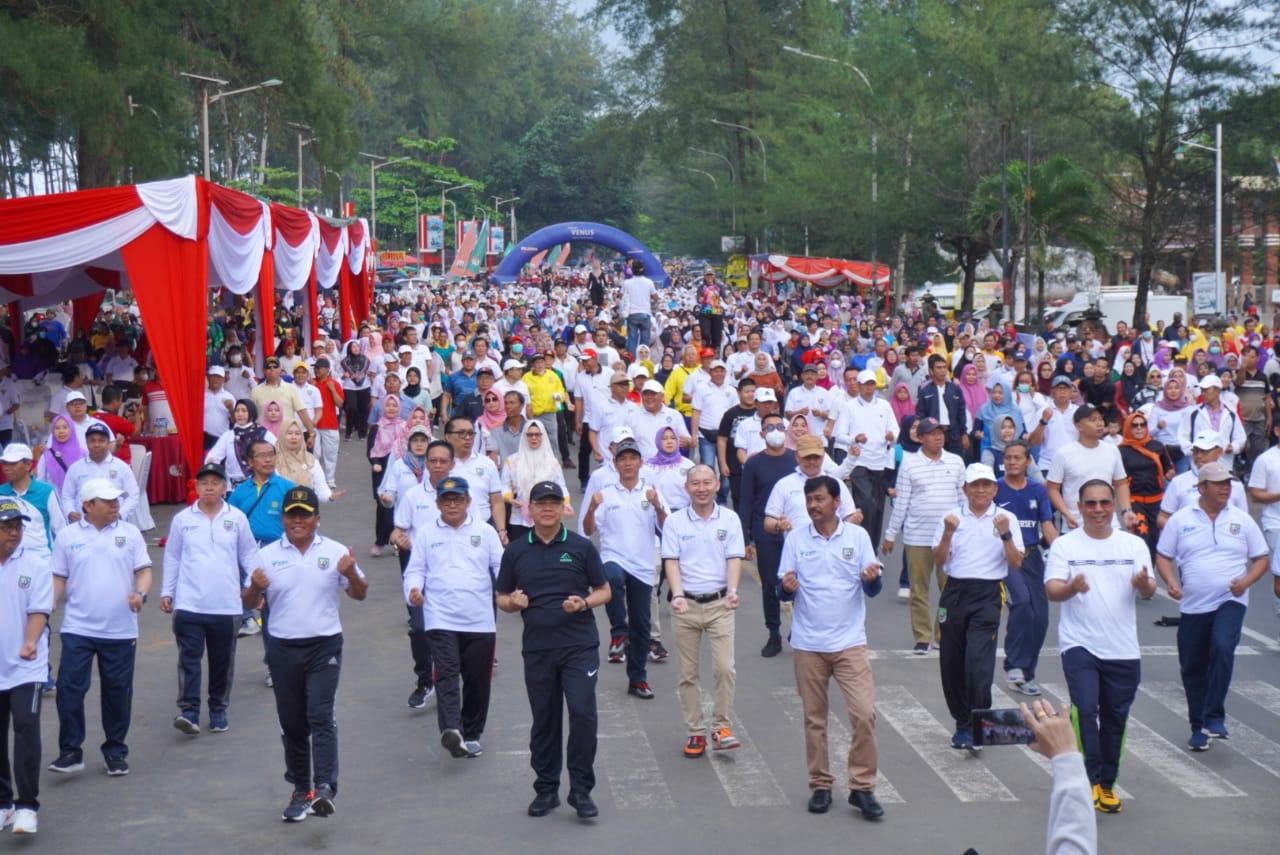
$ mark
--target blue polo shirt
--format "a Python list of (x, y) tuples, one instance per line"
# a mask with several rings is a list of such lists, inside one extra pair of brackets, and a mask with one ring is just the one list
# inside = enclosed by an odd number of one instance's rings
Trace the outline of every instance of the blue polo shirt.
[(293, 482), (274, 474), (260, 487), (252, 477), (241, 483), (230, 496), (229, 503), (247, 516), (253, 536), (260, 543), (278, 540), (284, 535), (281, 514), (286, 493), (295, 486)]
[(1053, 511), (1044, 483), (1029, 480), (1024, 488), (1014, 491), (1002, 478), (997, 481), (998, 488), (995, 500), (997, 506), (1012, 513), (1018, 520), (1025, 548), (1040, 545), (1041, 536), (1040, 527), (1043, 522), (1052, 520)]

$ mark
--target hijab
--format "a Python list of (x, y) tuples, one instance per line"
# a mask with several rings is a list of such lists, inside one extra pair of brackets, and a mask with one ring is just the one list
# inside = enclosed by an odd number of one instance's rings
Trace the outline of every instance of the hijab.
[(398, 457), (404, 455), (408, 428), (408, 422), (398, 414), (394, 419), (387, 416), (387, 407), (385, 401), (380, 416), (376, 424), (377, 429), (369, 453), (370, 458)]
[(1124, 421), (1120, 446), (1130, 448), (1152, 461), (1157, 473), (1157, 479), (1160, 489), (1163, 490), (1165, 483), (1165, 477), (1164, 460), (1161, 455), (1149, 447), (1151, 441), (1151, 432), (1149, 427), (1145, 438), (1140, 441), (1134, 437), (1132, 423), (1138, 416), (1148, 420), (1148, 415), (1139, 412), (1135, 412), (1128, 415)]
[(978, 380), (978, 372), (976, 366), (971, 363), (964, 366), (961, 375), (960, 389), (964, 398), (967, 411), (971, 414), (976, 416), (980, 408), (987, 402), (988, 398), (986, 390)]
[[(904, 382), (899, 382), (894, 388), (889, 400), (890, 406), (894, 413), (896, 420), (901, 424), (903, 419), (908, 415), (915, 413), (915, 404), (912, 400), (910, 394), (910, 387)], [(906, 390), (908, 393), (906, 400), (899, 400), (898, 395), (898, 390)]]
[(249, 457), (250, 447), (254, 442), (265, 438), (267, 432), (265, 428), (257, 423), (258, 413), (256, 406), (250, 399), (242, 399), (235, 402), (235, 407), (244, 406), (248, 413), (248, 420), (244, 425), (233, 423), (231, 428), (234, 433), (234, 448), (236, 457), (243, 473), (251, 472)]
[(670, 453), (662, 451), (662, 443), (665, 433), (670, 432), (675, 436), (675, 431), (670, 427), (662, 427), (655, 436), (655, 443), (657, 450), (654, 456), (645, 461), (652, 466), (663, 467), (675, 466), (681, 464), (684, 458), (680, 453), (678, 441), (676, 450)]
[[(85, 450), (80, 446), (74, 426), (65, 414), (59, 414), (52, 422), (49, 442), (47, 452), (55, 456), (55, 464), (45, 466), (45, 474), (48, 480), (55, 488), (57, 492), (61, 492), (67, 469), (76, 461), (86, 456)], [(69, 435), (66, 441), (59, 441), (54, 438), (52, 431), (52, 426), (57, 424), (60, 419), (69, 429)]]
[(285, 427), (284, 420), (283, 410), (279, 403), (275, 401), (269, 401), (266, 406), (262, 415), (262, 427), (277, 437), (281, 436)]
[[(421, 483), (425, 471), (426, 461), (426, 453), (420, 456), (412, 453), (410, 446), (410, 441), (406, 438), (405, 447), (405, 452), (401, 459), (405, 465), (413, 474), (416, 480)], [(429, 445), (430, 437), (427, 437)]]
[[(298, 425), (294, 423), (285, 429), (276, 446), (277, 451), (276, 472), (283, 478), (292, 482), (297, 486), (312, 487), (311, 469), (317, 459), (307, 450), (304, 438)], [(290, 433), (297, 430), (298, 442), (296, 448), (290, 448)]]
[[(1185, 384), (1177, 377), (1170, 377), (1165, 380), (1163, 397), (1157, 402), (1157, 406), (1166, 411), (1178, 411), (1190, 406), (1191, 402), (1185, 396)], [(1171, 390), (1171, 386), (1176, 387), (1176, 395)]]
[(1014, 400), (1011, 388), (1004, 380), (995, 383), (1003, 391), (1003, 403), (997, 405), (991, 398), (984, 402), (976, 413), (976, 417), (982, 421), (984, 428), (984, 436), (989, 436), (991, 447), (1002, 448), (1004, 443), (997, 445), (999, 438), (999, 426), (1006, 417), (1012, 419), (1015, 427), (1015, 438), (1021, 437), (1026, 433), (1020, 409)]
[[(341, 362), (342, 368), (350, 375), (352, 380), (358, 383), (363, 379), (363, 375), (369, 370), (369, 359), (363, 352), (352, 353), (353, 348), (359, 348), (359, 341), (353, 341), (348, 343), (346, 350), (346, 354)], [(373, 347), (375, 333), (370, 332), (370, 346)]]
[(1123, 397), (1126, 402), (1133, 401), (1138, 392), (1142, 390), (1146, 382), (1145, 374), (1140, 372), (1140, 368), (1132, 362), (1127, 360), (1122, 364), (1120, 382)]
[[(528, 503), (532, 487), (542, 481), (562, 481), (563, 473), (545, 428), (537, 419), (529, 419), (525, 424), (522, 430), (517, 452), (508, 459), (506, 465), (510, 468), (515, 488), (515, 495), (521, 502)], [(529, 431), (536, 427), (542, 434), (543, 438), (539, 447), (535, 449), (529, 444), (528, 437)]]
[[(421, 377), (421, 371), (415, 366), (411, 366), (405, 373), (405, 382), (403, 390), (404, 396), (413, 399), (417, 399), (422, 392)], [(409, 383), (408, 378), (411, 371), (418, 377), (418, 383)]]
[(506, 418), (506, 414), (503, 402), (503, 396), (491, 387), (484, 395), (483, 403), (484, 409), (477, 422), (486, 429), (492, 430), (503, 423)]
[(900, 426), (899, 443), (902, 447), (904, 453), (914, 453), (920, 451), (921, 445), (918, 441), (913, 441), (910, 437), (910, 429), (918, 421), (918, 417), (913, 412), (902, 418)]
[[(785, 435), (785, 448), (793, 451), (796, 449), (799, 436), (796, 434), (795, 427), (797, 423), (802, 421), (807, 429), (809, 427), (806, 415), (796, 415), (789, 420)], [(810, 431), (806, 430), (806, 434), (813, 433)]]

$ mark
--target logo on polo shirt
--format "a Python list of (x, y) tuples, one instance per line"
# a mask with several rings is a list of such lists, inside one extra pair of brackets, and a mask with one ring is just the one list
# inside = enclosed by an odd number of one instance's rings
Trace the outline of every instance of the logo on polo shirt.
[(841, 549), (842, 558), (845, 560), (851, 560), (853, 553), (853, 549), (849, 547), (846, 547)]
[(31, 577), (27, 576), (18, 576), (18, 587), (21, 589), (25, 589), (29, 588), (31, 581)]
[(225, 519), (223, 522), (223, 527), (225, 531), (232, 531), (234, 527), (234, 521), (231, 519)]
[(727, 530), (723, 529), (717, 529), (716, 535), (718, 540), (722, 541), (726, 539), (727, 535)]
[(470, 538), (470, 542), (472, 547), (478, 547), (481, 542), (481, 537), (478, 535), (471, 535)]
[(327, 570), (330, 565), (330, 559), (327, 557), (320, 557), (317, 562), (318, 568), (322, 570)]
[(1241, 525), (1238, 523), (1233, 523), (1229, 525), (1229, 533), (1233, 535), (1238, 534), (1241, 529)]
[(566, 553), (562, 553), (559, 559), (559, 563), (572, 563), (573, 559)]
[(188, 525), (182, 527), (183, 533), (187, 533), (195, 531), (199, 529), (199, 525)]
[(126, 544), (126, 536), (115, 536), (114, 541), (115, 545), (119, 548), (123, 548)]
[(647, 511), (650, 507), (650, 502), (646, 499), (642, 499), (640, 502), (641, 509)]

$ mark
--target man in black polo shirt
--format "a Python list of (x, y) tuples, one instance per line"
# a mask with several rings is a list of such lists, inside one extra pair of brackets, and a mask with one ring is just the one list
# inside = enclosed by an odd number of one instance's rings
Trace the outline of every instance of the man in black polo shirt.
[[(528, 534), (511, 542), (504, 552), (495, 587), (498, 607), (508, 613), (521, 612), (524, 625), (522, 644), (526, 688), (533, 718), (530, 746), (536, 796), (528, 808), (529, 816), (542, 817), (559, 805), (558, 793), (562, 763), (568, 767), (570, 779), (568, 802), (583, 819), (599, 815), (590, 793), (596, 783), (593, 768), (597, 739), (596, 680), (599, 668), (599, 637), (591, 609), (607, 603), (612, 595), (598, 551), (588, 539), (567, 530), (561, 521), (565, 496), (558, 483), (543, 481), (532, 486), (529, 497), (534, 526)], [(568, 743), (563, 751), (563, 708), (567, 703), (569, 724)]]

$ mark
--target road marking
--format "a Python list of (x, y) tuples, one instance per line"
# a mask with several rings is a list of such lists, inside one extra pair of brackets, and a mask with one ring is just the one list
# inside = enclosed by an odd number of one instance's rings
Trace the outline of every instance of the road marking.
[[(912, 649), (889, 649), (885, 650), (869, 650), (869, 659), (911, 659), (938, 660), (938, 651), (932, 650), (923, 655), (916, 654)], [(1179, 654), (1176, 645), (1149, 645), (1140, 647), (1141, 657), (1174, 657)], [(1236, 647), (1235, 655), (1240, 656), (1250, 656), (1261, 655), (1265, 652), (1254, 647), (1245, 645)], [(1044, 647), (1041, 652), (1042, 656), (1056, 657), (1060, 654), (1056, 647)], [(1003, 658), (1005, 654), (1001, 647), (996, 652), (997, 658)], [(1280, 645), (1275, 645), (1274, 650), (1280, 650)]]
[[(1191, 758), (1186, 750), (1169, 741), (1135, 718), (1129, 716), (1125, 741), (1126, 751), (1153, 768), (1165, 780), (1192, 798), (1240, 797), (1248, 795), (1207, 767)], [(1057, 684), (1041, 684), (1044, 688), (1060, 698), (1069, 698), (1066, 686)]]
[[(843, 695), (837, 690), (834, 694), (838, 704), (831, 707), (828, 722), (828, 734), (829, 748), (841, 762), (842, 768), (847, 768), (845, 761), (850, 750), (851, 734), (841, 715), (843, 708)], [(804, 725), (803, 704), (794, 688), (777, 687), (771, 690), (771, 694), (783, 709), (787, 718), (797, 733), (803, 735)], [(904, 804), (905, 800), (879, 769), (876, 774), (875, 791), (878, 800), (883, 803)]]
[[(706, 753), (717, 776), (733, 807), (754, 806), (788, 806), (790, 802), (782, 788), (772, 774), (759, 750), (751, 739), (744, 725), (739, 720), (736, 733), (741, 742), (740, 748), (717, 752), (709, 742)], [(714, 698), (710, 691), (703, 689), (701, 693), (703, 713), (706, 721), (711, 721)]]
[[(1276, 640), (1265, 634), (1247, 627), (1242, 627), (1242, 634), (1258, 642), (1262, 647), (1271, 652), (1276, 652), (1280, 651), (1280, 644)], [(1158, 587), (1157, 591), (1157, 595), (1172, 603), (1176, 603), (1163, 587)], [(1236, 654), (1240, 653), (1239, 647)]]
[(601, 743), (597, 761), (609, 783), (612, 798), (619, 809), (633, 809), (674, 808), (674, 802), (659, 768), (654, 752), (635, 707), (635, 702), (630, 702), (616, 689), (603, 689), (597, 693), (598, 739)]
[[(1246, 758), (1274, 777), (1280, 778), (1280, 744), (1228, 715), (1227, 722), (1230, 733), (1229, 739), (1213, 741), (1238, 751)], [(1141, 691), (1181, 717), (1186, 715), (1185, 691), (1180, 683), (1169, 681), (1140, 685)]]
[[(1046, 773), (1053, 776), (1051, 761), (1047, 758), (1026, 746), (1019, 746), (1020, 751)], [(1017, 708), (1019, 702), (994, 685), (992, 690), (993, 708)], [(1114, 789), (1117, 796), (1123, 800), (1132, 800), (1132, 795), (1117, 785)], [(1032, 699), (1023, 697), (1023, 702), (1030, 703)]]
[(901, 685), (878, 686), (876, 708), (879, 716), (888, 722), (943, 781), (961, 801), (1018, 801), (1017, 797), (979, 761), (968, 753), (950, 748), (951, 731), (944, 726)]
[(1231, 690), (1273, 713), (1280, 712), (1280, 689), (1273, 685), (1262, 681), (1237, 681), (1231, 685)]

